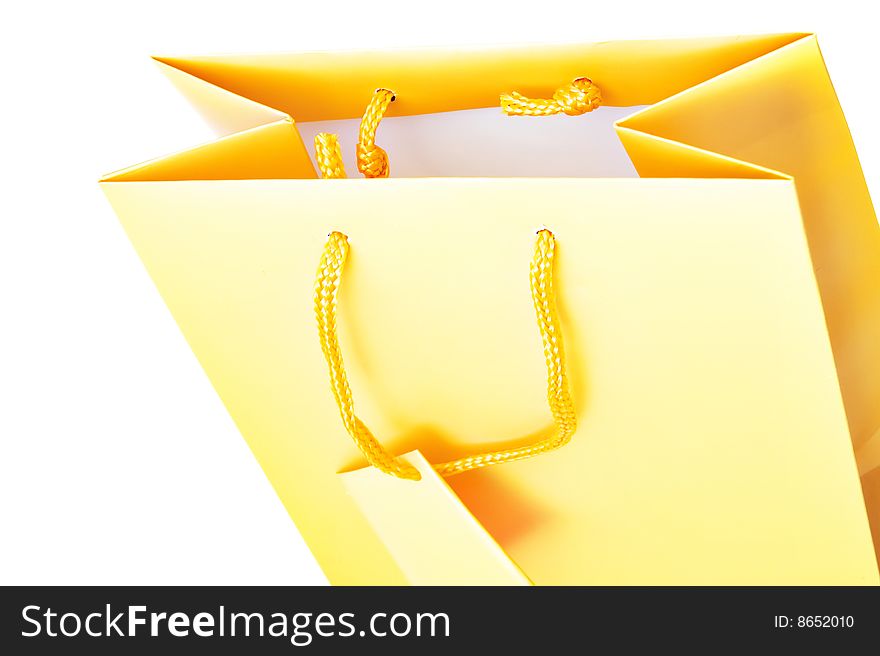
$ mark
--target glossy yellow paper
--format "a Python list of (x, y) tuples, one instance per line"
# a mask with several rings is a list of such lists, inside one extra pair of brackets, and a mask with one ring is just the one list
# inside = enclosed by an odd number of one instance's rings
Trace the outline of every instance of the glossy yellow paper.
[[(222, 134), (218, 142), (107, 176), (103, 187), (197, 356), (329, 578), (335, 583), (425, 583), (432, 571), (432, 554), (403, 530), (435, 521), (450, 550), (497, 556), (499, 572), (518, 568), (535, 584), (879, 583), (868, 517), (880, 525), (878, 482), (880, 410), (880, 234), (850, 138), (812, 35), (775, 35), (744, 38), (614, 43), (514, 50), (426, 51), (168, 59), (162, 64)], [(540, 97), (563, 80), (587, 73), (599, 82), (608, 105), (655, 105), (618, 123), (618, 133), (643, 179), (455, 179), (317, 180), (293, 121), (356, 117), (377, 85), (399, 91), (392, 112), (406, 114), (494, 106), (499, 92), (513, 88)], [(353, 247), (340, 299), (340, 337), (360, 413), (383, 442), (400, 454), (417, 448), (431, 463), (473, 453), (548, 429), (540, 345), (529, 300), (527, 269), (534, 231), (545, 225), (557, 234), (559, 301), (580, 428), (569, 446), (538, 458), (463, 474), (423, 490), (426, 505), (450, 510), (417, 516), (387, 501), (395, 480), (344, 484), (364, 462), (342, 426), (329, 390), (310, 306), (314, 271), (328, 231), (348, 233)]]

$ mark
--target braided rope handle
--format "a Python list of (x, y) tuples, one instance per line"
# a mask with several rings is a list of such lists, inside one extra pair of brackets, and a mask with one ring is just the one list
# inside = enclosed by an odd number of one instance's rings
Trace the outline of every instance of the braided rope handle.
[(315, 138), (316, 152), (316, 160), (323, 179), (333, 178), (347, 178), (346, 174), (340, 145), (338, 135), (330, 133), (318, 133)]
[(367, 178), (375, 178), (388, 177), (390, 173), (389, 162), (387, 152), (375, 144), (375, 139), (378, 126), (388, 107), (395, 99), (394, 93), (388, 89), (380, 88), (375, 91), (365, 111), (361, 121), (356, 152), (358, 170)]
[[(500, 95), (500, 104), (503, 111), (509, 116), (545, 116), (562, 113), (573, 116), (593, 111), (601, 104), (601, 91), (588, 77), (578, 77), (567, 86), (556, 89), (550, 99), (531, 99), (517, 92)], [(367, 178), (381, 178), (390, 176), (390, 166), (387, 152), (376, 144), (376, 134), (379, 124), (395, 96), (394, 92), (380, 87), (373, 94), (361, 120), (356, 148), (357, 169)], [(322, 178), (345, 178), (345, 172), (337, 136), (320, 132), (315, 138), (316, 159)]]
[[(555, 427), (551, 436), (526, 446), (492, 451), (435, 465), (434, 470), (446, 477), (471, 470), (532, 457), (561, 447), (569, 441), (576, 430), (577, 421), (566, 374), (563, 340), (556, 306), (553, 267), (555, 252), (555, 238), (548, 229), (538, 231), (530, 271), (531, 294), (542, 340), (547, 373), (547, 397)], [(338, 231), (329, 234), (316, 275), (314, 302), (321, 348), (328, 366), (331, 386), (344, 426), (370, 464), (388, 474), (405, 479), (418, 480), (422, 477), (412, 465), (390, 453), (376, 438), (355, 413), (353, 399), (337, 334), (337, 297), (344, 265), (350, 248), (347, 237)]]
[(329, 368), (331, 388), (346, 429), (369, 462), (384, 472), (406, 479), (418, 480), (422, 477), (413, 466), (391, 455), (376, 439), (365, 424), (356, 416), (350, 387), (344, 365), (337, 334), (337, 298), (341, 277), (341, 273), (349, 251), (348, 238), (340, 232), (334, 232), (329, 235), (319, 266), (315, 286), (315, 310), (321, 347)]
[(550, 99), (531, 99), (517, 92), (500, 95), (501, 109), (507, 114), (513, 116), (546, 116), (561, 113), (572, 116), (576, 116), (592, 111), (601, 105), (601, 91), (589, 78), (581, 77), (572, 81), (570, 85), (557, 89)]

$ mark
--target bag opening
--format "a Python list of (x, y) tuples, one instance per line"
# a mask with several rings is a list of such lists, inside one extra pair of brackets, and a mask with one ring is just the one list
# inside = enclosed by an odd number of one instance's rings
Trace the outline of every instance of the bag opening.
[[(603, 106), (583, 116), (510, 117), (496, 107), (404, 116), (387, 116), (382, 121), (377, 139), (391, 158), (390, 177), (639, 177), (614, 129), (615, 122), (640, 110), (641, 106), (617, 107)], [(321, 132), (338, 133), (346, 169), (356, 173), (355, 148), (361, 119), (343, 119), (326, 121), (300, 122), (296, 124), (315, 167), (314, 137)]]

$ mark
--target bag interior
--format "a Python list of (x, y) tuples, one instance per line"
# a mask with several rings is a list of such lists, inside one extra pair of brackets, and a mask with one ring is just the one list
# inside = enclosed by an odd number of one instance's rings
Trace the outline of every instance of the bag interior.
[[(614, 122), (641, 110), (641, 106), (620, 107), (602, 106), (589, 113), (577, 116), (559, 115), (535, 117), (508, 116), (498, 107), (383, 118), (378, 128), (376, 143), (388, 152), (391, 177), (639, 177), (614, 129)], [(316, 167), (314, 137), (319, 132), (338, 133), (347, 175), (359, 177), (354, 159), (360, 119), (337, 120), (296, 123), (313, 163)]]

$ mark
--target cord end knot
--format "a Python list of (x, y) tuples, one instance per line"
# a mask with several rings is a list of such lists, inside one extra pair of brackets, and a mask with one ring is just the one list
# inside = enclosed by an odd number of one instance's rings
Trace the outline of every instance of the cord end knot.
[(589, 78), (580, 77), (571, 82), (568, 86), (556, 90), (550, 99), (531, 99), (517, 92), (501, 95), (500, 100), (501, 108), (507, 115), (516, 116), (547, 116), (560, 113), (572, 116), (576, 116), (592, 111), (602, 104), (600, 89)]
[(367, 146), (359, 142), (356, 147), (356, 154), (358, 170), (367, 178), (388, 178), (390, 173), (390, 168), (388, 156), (384, 149), (375, 144)]

